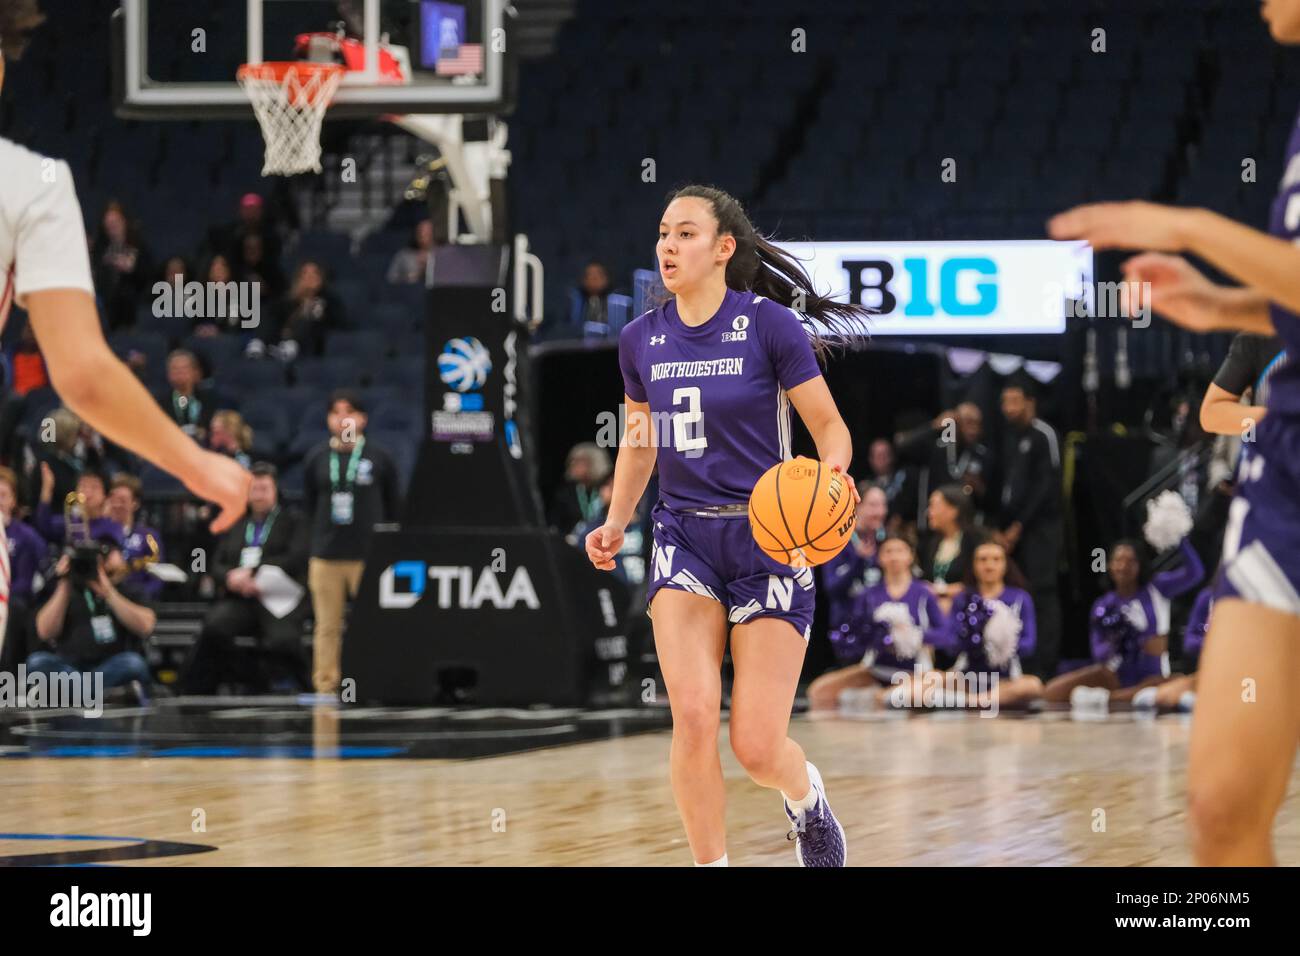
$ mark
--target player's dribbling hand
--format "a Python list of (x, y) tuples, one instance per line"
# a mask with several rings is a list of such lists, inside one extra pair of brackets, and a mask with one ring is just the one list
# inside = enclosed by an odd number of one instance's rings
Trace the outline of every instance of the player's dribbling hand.
[(624, 536), (623, 530), (614, 525), (607, 524), (595, 529), (586, 536), (585, 545), (587, 555), (597, 569), (604, 570), (612, 570), (616, 567), (614, 557), (622, 547)]
[(835, 463), (832, 467), (832, 471), (842, 474), (850, 489), (853, 500), (853, 505), (855, 509), (861, 501), (860, 496), (855, 482), (849, 474), (845, 472), (843, 467)]
[(200, 458), (197, 466), (190, 474), (178, 475), (188, 489), (198, 497), (214, 503), (220, 508), (220, 514), (208, 525), (214, 534), (220, 534), (229, 528), (246, 512), (248, 505), (248, 493), (252, 474), (233, 459), (213, 452), (204, 452)]

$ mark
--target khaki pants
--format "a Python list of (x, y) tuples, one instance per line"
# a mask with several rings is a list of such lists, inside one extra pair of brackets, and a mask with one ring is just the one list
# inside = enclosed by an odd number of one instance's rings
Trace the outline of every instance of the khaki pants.
[(364, 567), (364, 561), (330, 560), (312, 557), (309, 562), (308, 582), (312, 600), (315, 623), (313, 646), (313, 681), (316, 693), (337, 694), (340, 686), (341, 672), (342, 621), (347, 600), (356, 596)]

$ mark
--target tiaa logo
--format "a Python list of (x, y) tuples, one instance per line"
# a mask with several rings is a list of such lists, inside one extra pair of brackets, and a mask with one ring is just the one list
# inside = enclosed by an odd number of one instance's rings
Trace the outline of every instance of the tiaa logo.
[(443, 383), (460, 392), (482, 388), (492, 367), (489, 352), (476, 337), (457, 337), (447, 342), (438, 358), (439, 375)]

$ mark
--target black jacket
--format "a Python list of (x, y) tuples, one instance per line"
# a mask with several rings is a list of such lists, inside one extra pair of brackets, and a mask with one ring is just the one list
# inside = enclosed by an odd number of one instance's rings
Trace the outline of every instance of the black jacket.
[[(296, 581), (305, 586), (307, 582), (307, 567), (310, 539), (310, 525), (301, 512), (281, 505), (268, 534), (262, 542), (261, 564), (277, 566)], [(248, 540), (250, 516), (246, 515), (221, 537), (218, 543), (209, 570), (222, 586), (229, 571), (240, 566), (241, 553)]]

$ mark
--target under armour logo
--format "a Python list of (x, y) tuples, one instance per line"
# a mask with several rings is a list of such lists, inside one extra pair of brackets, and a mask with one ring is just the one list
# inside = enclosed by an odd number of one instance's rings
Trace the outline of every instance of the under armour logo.
[(666, 335), (660, 335), (656, 336), (652, 335), (650, 338), (650, 344), (653, 345), (662, 344), (666, 339)]

